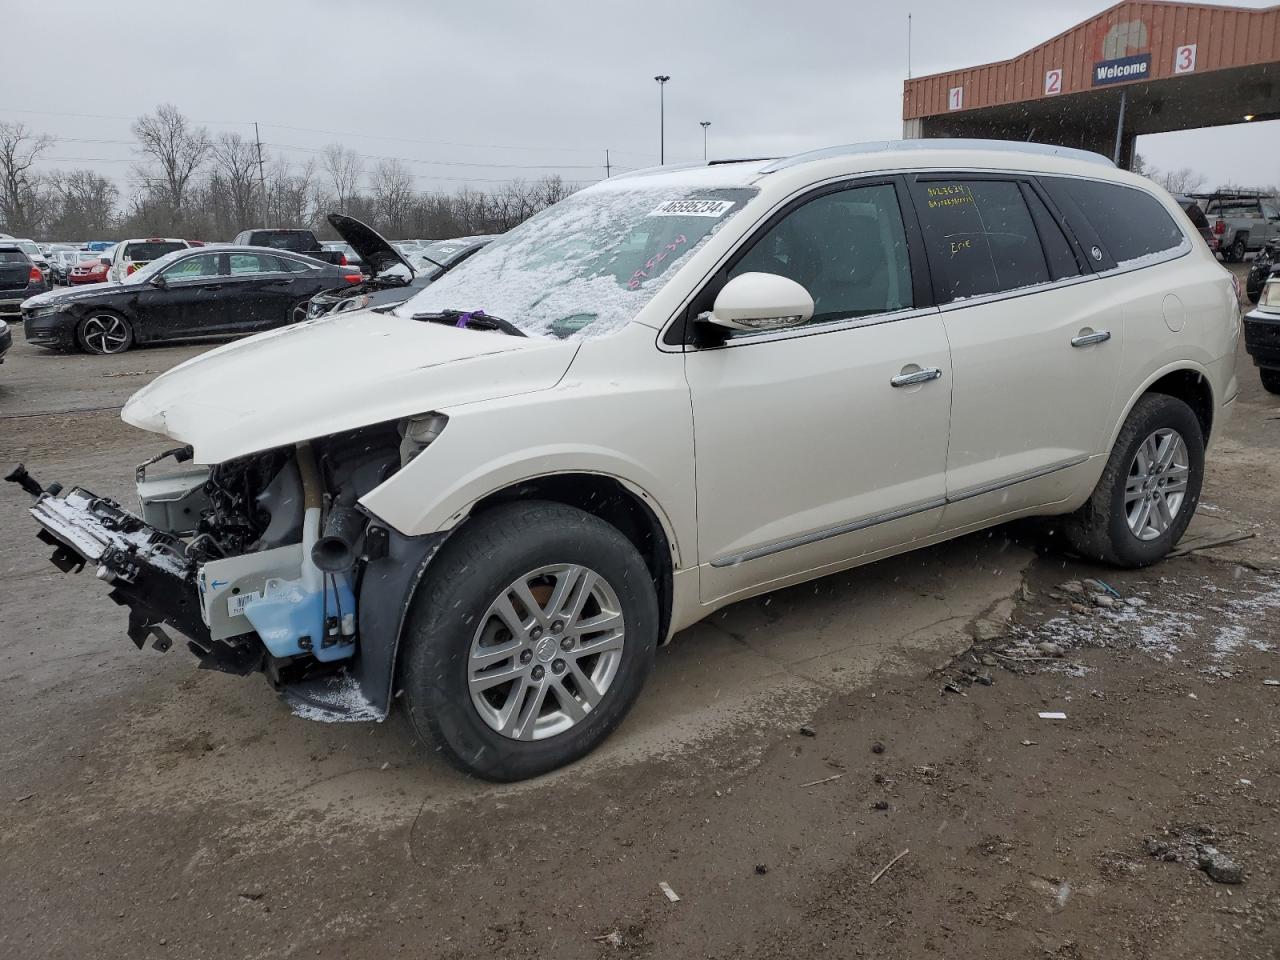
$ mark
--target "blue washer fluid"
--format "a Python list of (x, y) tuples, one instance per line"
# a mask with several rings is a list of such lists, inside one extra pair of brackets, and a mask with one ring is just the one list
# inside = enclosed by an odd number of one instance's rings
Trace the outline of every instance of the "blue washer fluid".
[[(322, 663), (350, 658), (355, 651), (354, 637), (342, 637), (345, 642), (324, 646), (326, 614), (341, 620), (356, 613), (355, 597), (347, 574), (327, 575), (328, 591), (308, 591), (301, 580), (267, 579), (263, 597), (246, 605), (244, 613), (271, 654), (276, 657), (286, 657), (309, 653)], [(301, 644), (305, 637), (310, 640), (306, 648)], [(324, 606), (327, 592), (327, 611)]]

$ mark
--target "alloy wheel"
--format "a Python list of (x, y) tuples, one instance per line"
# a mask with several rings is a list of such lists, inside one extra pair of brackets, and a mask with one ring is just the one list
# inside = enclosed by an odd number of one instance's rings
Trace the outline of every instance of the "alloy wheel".
[(1129, 529), (1139, 540), (1148, 541), (1158, 538), (1172, 526), (1184, 504), (1190, 473), (1190, 458), (1183, 437), (1174, 429), (1162, 428), (1153, 432), (1139, 445), (1129, 469), (1125, 492), (1125, 511)]
[(582, 722), (600, 703), (618, 674), (625, 640), (625, 621), (616, 592), (601, 575), (581, 565), (561, 564), (537, 568), (514, 581), (495, 598), (479, 623), (470, 648), (467, 671), (472, 703), (485, 723), (503, 736), (523, 741), (540, 740), (560, 734)]
[(92, 351), (102, 354), (110, 354), (123, 351), (129, 344), (130, 338), (127, 324), (123, 319), (113, 314), (93, 315), (85, 321), (82, 330), (83, 341)]

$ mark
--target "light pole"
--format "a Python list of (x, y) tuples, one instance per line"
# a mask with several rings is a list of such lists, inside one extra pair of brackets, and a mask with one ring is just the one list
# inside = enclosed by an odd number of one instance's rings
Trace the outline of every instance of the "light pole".
[(670, 75), (658, 75), (653, 78), (658, 82), (660, 91), (660, 165), (665, 164), (665, 128), (664, 105), (664, 91), (665, 85), (670, 79)]
[(708, 128), (712, 123), (709, 121), (701, 121), (700, 126), (702, 127), (704, 135), (704, 162), (706, 162), (708, 158), (707, 151), (707, 138)]

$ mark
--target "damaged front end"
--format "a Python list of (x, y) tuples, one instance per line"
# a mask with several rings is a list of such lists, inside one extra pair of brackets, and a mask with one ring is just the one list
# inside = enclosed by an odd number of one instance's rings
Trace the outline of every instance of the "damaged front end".
[[(396, 646), (412, 591), (443, 536), (405, 537), (362, 510), (357, 502), (435, 439), (447, 418), (432, 415), (354, 430), (205, 467), (190, 466), (191, 447), (172, 449), (139, 466), (136, 475), (141, 517), (124, 510), (119, 503), (77, 487), (62, 495), (61, 484), (43, 488), (20, 465), (7, 477), (36, 498), (30, 512), (42, 527), (37, 537), (55, 548), (51, 561), (66, 573), (93, 566), (115, 602), (129, 608), (127, 635), (140, 649), (149, 641), (161, 653), (172, 647), (171, 630), (183, 635), (202, 667), (242, 675), (261, 671), (303, 717), (334, 720), (383, 719), (390, 707)], [(180, 467), (157, 477), (147, 471), (168, 458)]]

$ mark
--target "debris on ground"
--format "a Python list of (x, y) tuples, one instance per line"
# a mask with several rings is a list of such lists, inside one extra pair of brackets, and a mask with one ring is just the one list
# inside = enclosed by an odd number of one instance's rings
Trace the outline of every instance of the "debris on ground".
[(801, 788), (805, 788), (831, 782), (842, 778), (844, 774), (838, 774), (821, 779), (812, 781), (801, 784)]
[(757, 875), (764, 875), (768, 873), (768, 869), (767, 865), (763, 864), (756, 864), (754, 870)]
[(1241, 884), (1244, 880), (1242, 867), (1215, 847), (1211, 845), (1202, 845), (1198, 851), (1197, 864), (1214, 881), (1226, 884)]
[(677, 895), (669, 884), (665, 881), (660, 881), (657, 885), (668, 901), (674, 904), (680, 902), (681, 898)]
[(800, 726), (799, 731), (800, 735), (812, 738), (817, 736), (816, 730), (809, 726)]
[(871, 749), (874, 754), (883, 754), (885, 751), (885, 747), (883, 743), (879, 741), (875, 741), (872, 746)]
[(1066, 720), (1067, 716), (1065, 712), (1055, 711), (1041, 711), (1038, 715), (1040, 719), (1051, 720)]
[(625, 941), (620, 931), (616, 929), (604, 935), (591, 938), (596, 942), (605, 943), (617, 949), (621, 949), (625, 945)]
[(910, 852), (909, 848), (903, 850), (892, 859), (873, 876), (869, 881), (869, 885), (873, 885), (893, 866)]

